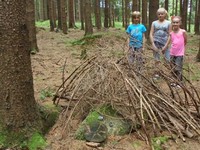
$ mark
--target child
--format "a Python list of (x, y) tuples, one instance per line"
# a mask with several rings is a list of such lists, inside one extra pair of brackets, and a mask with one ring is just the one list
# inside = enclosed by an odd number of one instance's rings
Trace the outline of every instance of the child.
[[(171, 32), (171, 25), (170, 21), (166, 20), (167, 15), (167, 11), (163, 8), (159, 8), (157, 11), (158, 20), (152, 22), (150, 33), (150, 39), (153, 49), (153, 54), (155, 61), (155, 67), (158, 67), (158, 65), (160, 61), (160, 54), (163, 53), (164, 55), (165, 60), (170, 61), (170, 55), (168, 47), (167, 49), (166, 47), (164, 51), (162, 48), (166, 46), (167, 41), (169, 37), (169, 33)], [(159, 75), (157, 74), (155, 74), (155, 78), (159, 77)]]
[[(186, 32), (185, 30), (180, 28), (181, 22), (181, 18), (178, 16), (174, 16), (172, 20), (172, 32), (170, 34), (170, 38), (168, 39), (167, 44), (163, 49), (164, 51), (167, 47), (171, 40), (170, 57), (170, 61), (172, 65), (173, 69), (173, 72), (176, 77), (177, 77), (178, 81), (182, 82), (182, 75), (183, 59), (185, 52), (185, 48), (187, 41), (187, 37)], [(180, 86), (178, 85), (172, 85), (175, 86)]]
[[(132, 24), (129, 25), (126, 31), (126, 32), (129, 36), (129, 54), (128, 58), (130, 63), (133, 63), (135, 59), (139, 59), (135, 61), (139, 61), (140, 65), (142, 65), (143, 61), (141, 54), (144, 50), (144, 48), (143, 46), (145, 41), (145, 37), (146, 27), (142, 24), (140, 24), (141, 14), (139, 11), (134, 11), (132, 14), (132, 20), (133, 20)], [(136, 56), (137, 54), (135, 53), (140, 53), (140, 58), (137, 58)]]

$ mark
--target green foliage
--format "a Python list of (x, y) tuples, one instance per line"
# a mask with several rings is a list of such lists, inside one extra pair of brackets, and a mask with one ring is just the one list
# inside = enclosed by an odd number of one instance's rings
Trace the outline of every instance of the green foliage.
[(72, 45), (89, 45), (93, 43), (96, 38), (100, 38), (103, 36), (100, 34), (96, 34), (98, 35), (88, 35), (83, 37), (83, 38), (72, 42)]
[(166, 143), (168, 141), (169, 137), (165, 136), (159, 136), (161, 137), (156, 137), (152, 139), (152, 144), (154, 148), (154, 150), (162, 150), (162, 144)]
[(36, 150), (45, 148), (46, 145), (47, 147), (47, 144), (43, 136), (37, 132), (35, 132), (28, 140), (28, 136), (26, 134), (26, 129), (21, 132), (11, 132), (7, 130), (0, 132), (0, 149), (12, 148), (17, 149), (23, 149)]
[(111, 105), (104, 105), (100, 107), (96, 110), (99, 112), (101, 113), (99, 114), (106, 114), (106, 115), (114, 117), (117, 116), (117, 111), (113, 109)]
[(47, 97), (51, 97), (55, 94), (54, 93), (52, 89), (48, 87), (47, 89), (42, 89), (40, 93), (40, 99), (43, 100)]
[(44, 149), (47, 145), (47, 144), (44, 138), (41, 134), (37, 133), (34, 133), (33, 135), (28, 142), (27, 145), (29, 149), (29, 150), (33, 150)]
[(37, 27), (43, 27), (46, 28), (44, 27), (48, 28), (50, 27), (50, 25), (49, 20), (45, 20), (47, 21), (37, 21), (36, 24)]

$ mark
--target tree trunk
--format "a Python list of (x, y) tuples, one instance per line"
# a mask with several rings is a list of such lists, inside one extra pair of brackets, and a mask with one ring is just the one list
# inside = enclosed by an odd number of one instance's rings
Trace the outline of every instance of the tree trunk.
[(157, 16), (157, 11), (159, 7), (159, 0), (150, 0), (149, 3), (149, 12), (152, 12), (150, 13), (149, 14), (149, 30), (151, 27), (151, 25), (154, 20), (156, 20)]
[(181, 15), (182, 19), (182, 29), (183, 27), (186, 31), (187, 29), (187, 19), (188, 5), (188, 0), (183, 0), (182, 9), (181, 13), (182, 12), (181, 14), (183, 15)]
[(191, 32), (191, 24), (192, 10), (192, 6), (193, 8), (192, 4), (192, 0), (190, 0), (190, 8), (189, 17), (189, 21), (188, 25), (189, 23), (188, 28), (188, 32)]
[(99, 31), (101, 28), (101, 17), (100, 4), (100, 0), (95, 0), (94, 5), (95, 19), (95, 25)]
[[(167, 0), (165, 0), (165, 8), (168, 12), (168, 5), (169, 1)], [(173, 0), (173, 1), (174, 1), (175, 0)], [(173, 6), (174, 6), (174, 5), (173, 4)]]
[[(132, 0), (132, 12), (135, 11), (139, 11), (139, 5), (138, 0)], [(132, 21), (133, 23), (133, 19), (132, 17)]]
[(177, 11), (178, 13), (178, 0), (176, 0), (175, 11), (175, 16), (179, 15), (178, 14)]
[[(0, 108), (0, 127), (1, 133), (7, 130), (10, 134), (7, 136), (12, 136), (12, 134), (17, 133), (23, 132), (27, 136), (28, 131), (33, 132), (34, 129), (41, 129), (42, 126), (35, 100), (34, 95), (33, 83), (33, 79), (31, 65), (30, 53), (29, 48), (30, 48), (28, 36), (28, 28), (26, 24), (26, 0), (19, 0), (17, 1), (11, 0), (0, 1), (0, 40), (0, 46), (1, 44), (0, 53), (0, 68), (1, 72), (0, 77), (0, 101), (1, 99)], [(15, 141), (9, 141), (11, 143)]]
[(125, 8), (124, 14), (125, 12), (125, 29), (128, 27), (129, 23), (129, 19), (130, 15), (128, 14), (130, 14), (129, 7), (129, 0), (125, 0), (125, 6), (124, 10)]
[(53, 13), (55, 13), (54, 8), (54, 0), (49, 0), (49, 6), (48, 4), (49, 8), (49, 13), (50, 27), (50, 31), (54, 31), (54, 28), (56, 28), (55, 14)]
[(199, 0), (196, 0), (196, 4), (195, 17), (195, 25), (194, 30), (195, 28), (195, 34), (198, 34), (199, 36), (200, 32), (200, 18), (199, 20), (200, 16), (200, 4)]
[(139, 4), (138, 0), (132, 0), (132, 12), (135, 11), (139, 11)]
[(108, 25), (109, 21), (108, 23), (109, 19), (109, 0), (105, 0), (105, 4), (104, 13), (104, 27), (107, 28), (108, 28)]
[(66, 1), (64, 0), (60, 0), (61, 8), (61, 17), (62, 29), (64, 34), (67, 34), (67, 25), (66, 12)]
[(37, 44), (36, 35), (35, 19), (34, 0), (26, 0), (26, 21), (29, 32), (30, 49), (31, 53), (33, 53), (33, 54), (37, 52), (35, 51), (39, 51)]
[(57, 0), (57, 7), (58, 21), (58, 29), (62, 29), (62, 24), (61, 11), (61, 0)]
[(80, 15), (81, 19), (81, 30), (84, 30), (84, 17), (85, 19), (84, 12), (84, 0), (80, 0), (80, 10), (81, 14), (80, 12), (81, 17)]
[(199, 41), (199, 48), (198, 53), (196, 57), (197, 62), (200, 62), (200, 38)]
[(74, 0), (69, 0), (68, 3), (68, 8), (69, 16), (68, 14), (69, 18), (69, 28), (74, 28), (75, 26), (75, 22), (74, 9)]
[(89, 0), (84, 0), (85, 2), (85, 35), (89, 35), (93, 34), (93, 29), (91, 17), (91, 1)]

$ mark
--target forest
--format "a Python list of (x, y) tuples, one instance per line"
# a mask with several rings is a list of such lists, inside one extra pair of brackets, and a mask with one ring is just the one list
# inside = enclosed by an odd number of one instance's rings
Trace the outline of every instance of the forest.
[[(114, 149), (131, 150), (165, 150), (183, 149), (194, 150), (199, 149), (200, 121), (200, 107), (199, 84), (200, 74), (199, 70), (200, 64), (200, 0), (194, 0), (33, 0), (1, 0), (0, 5), (0, 101), (0, 149), (23, 150), (35, 150), (39, 149), (52, 150), (57, 149), (84, 150), (101, 149), (110, 150)], [(159, 67), (155, 67), (152, 52), (152, 48), (149, 36), (152, 22), (157, 20), (157, 11), (161, 7), (167, 11), (166, 19), (171, 22), (173, 16), (181, 16), (181, 28), (186, 31), (188, 40), (186, 47), (183, 69), (183, 76), (184, 84), (177, 88), (172, 87), (171, 83), (180, 83), (172, 74), (172, 70), (170, 64), (161, 59)], [(141, 22), (147, 29), (145, 35), (147, 40), (144, 46), (145, 50), (143, 54), (144, 62), (142, 70), (138, 71), (136, 64), (132, 65), (128, 62), (128, 37), (125, 30), (133, 21), (131, 15), (133, 11), (141, 11)], [(154, 72), (159, 72), (159, 79), (154, 79)]]

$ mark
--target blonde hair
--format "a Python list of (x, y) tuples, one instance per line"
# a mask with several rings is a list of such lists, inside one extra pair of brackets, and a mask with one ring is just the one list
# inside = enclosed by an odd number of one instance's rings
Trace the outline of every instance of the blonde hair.
[(159, 8), (157, 11), (157, 13), (162, 12), (166, 14), (166, 16), (168, 12), (167, 11), (165, 8)]
[(132, 16), (141, 16), (141, 13), (138, 11), (134, 11), (133, 13), (132, 11)]

